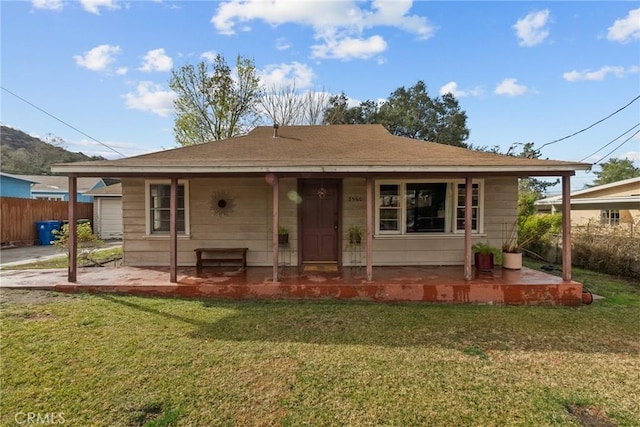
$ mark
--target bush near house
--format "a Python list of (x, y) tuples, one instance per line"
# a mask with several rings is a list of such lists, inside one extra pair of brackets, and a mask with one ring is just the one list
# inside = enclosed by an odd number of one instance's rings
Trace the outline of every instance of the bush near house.
[(572, 265), (604, 273), (626, 276), (636, 279), (640, 279), (640, 236), (632, 231), (640, 225), (638, 221), (630, 227), (626, 225), (614, 227), (591, 222), (586, 227), (575, 227), (572, 236)]
[[(97, 249), (104, 245), (104, 241), (94, 234), (89, 223), (79, 223), (77, 226), (77, 243), (78, 263), (86, 265), (94, 265), (98, 263), (95, 256)], [(66, 252), (69, 255), (68, 243), (69, 239), (69, 228), (68, 224), (65, 224), (60, 231), (54, 230), (53, 233), (56, 239), (53, 244), (59, 249)]]

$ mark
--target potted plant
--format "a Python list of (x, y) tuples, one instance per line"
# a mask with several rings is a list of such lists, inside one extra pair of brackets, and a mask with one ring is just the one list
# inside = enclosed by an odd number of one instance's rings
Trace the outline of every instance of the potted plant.
[(278, 226), (278, 243), (281, 244), (288, 244), (289, 240), (289, 236), (288, 229), (282, 226)]
[(474, 261), (475, 265), (478, 270), (487, 271), (491, 271), (494, 267), (496, 257), (499, 262), (501, 255), (499, 249), (495, 247), (490, 245), (488, 241), (486, 242), (479, 242), (475, 243), (472, 247), (474, 254)]
[(364, 229), (360, 226), (356, 225), (352, 225), (349, 229), (348, 231), (350, 244), (358, 245), (362, 243), (362, 238), (364, 235)]
[(518, 225), (516, 221), (507, 233), (503, 241), (502, 248), (502, 264), (503, 268), (517, 270), (522, 268), (522, 245), (526, 242), (519, 242), (518, 235)]

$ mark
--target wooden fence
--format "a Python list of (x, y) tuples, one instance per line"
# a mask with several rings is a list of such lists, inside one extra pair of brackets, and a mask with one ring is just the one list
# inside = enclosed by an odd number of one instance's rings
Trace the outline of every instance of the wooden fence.
[[(0, 211), (1, 215), (0, 230), (1, 239), (0, 243), (4, 244), (24, 244), (28, 245), (37, 243), (38, 239), (38, 234), (35, 223), (39, 221), (55, 220), (64, 221), (68, 221), (68, 202), (18, 198), (0, 197)], [(77, 211), (78, 219), (86, 219), (93, 220), (93, 203), (77, 203)]]

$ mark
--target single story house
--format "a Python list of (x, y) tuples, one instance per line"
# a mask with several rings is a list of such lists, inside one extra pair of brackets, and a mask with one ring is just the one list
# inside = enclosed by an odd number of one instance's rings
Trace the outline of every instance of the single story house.
[[(640, 177), (637, 177), (597, 186), (570, 193), (572, 225), (581, 226), (596, 222), (605, 225), (619, 225), (623, 224), (632, 225), (640, 221)], [(535, 205), (538, 213), (556, 213), (561, 211), (563, 199), (561, 194), (536, 201)]]
[(32, 197), (31, 192), (31, 188), (37, 182), (21, 176), (9, 174), (0, 171), (0, 197), (26, 198), (29, 199)]
[[(347, 232), (354, 225), (366, 230), (361, 247), (368, 280), (373, 280), (373, 266), (427, 265), (460, 265), (468, 279), (472, 276), (472, 243), (483, 240), (500, 248), (506, 224), (513, 224), (517, 216), (518, 178), (532, 176), (561, 176), (563, 193), (569, 195), (570, 176), (591, 166), (583, 163), (511, 157), (393, 136), (382, 125), (373, 125), (258, 127), (243, 136), (122, 159), (54, 165), (52, 171), (68, 174), (70, 190), (81, 178), (102, 176), (122, 179), (122, 195), (124, 264), (134, 266), (169, 266), (170, 282), (177, 282), (177, 266), (194, 266), (196, 259), (195, 248), (246, 248), (247, 266), (269, 266), (273, 268), (273, 281), (278, 281), (279, 262), (283, 247), (278, 238), (279, 227), (286, 228), (289, 235), (288, 250), (293, 265), (300, 267), (317, 264), (349, 266), (353, 260)], [(569, 204), (564, 204), (565, 248), (570, 248)], [(563, 280), (571, 280), (570, 251), (564, 251)], [(69, 267), (69, 282), (76, 282), (76, 259), (71, 259)], [(70, 203), (71, 226), (75, 225), (74, 203)]]
[[(69, 201), (68, 177), (62, 176), (34, 175), (13, 175), (17, 177), (34, 182), (34, 184), (31, 189), (31, 198), (37, 199), (48, 200)], [(76, 201), (91, 203), (93, 199), (83, 193), (106, 186), (104, 180), (100, 177), (84, 177), (77, 180), (77, 192)]]
[(88, 191), (83, 195), (92, 197), (94, 206), (93, 213), (93, 230), (96, 235), (103, 239), (121, 239), (123, 235), (122, 195), (122, 183), (118, 183)]

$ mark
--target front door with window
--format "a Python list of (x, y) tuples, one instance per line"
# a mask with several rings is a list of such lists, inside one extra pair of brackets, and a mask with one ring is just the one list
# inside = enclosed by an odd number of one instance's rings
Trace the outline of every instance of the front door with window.
[(302, 196), (302, 202), (300, 206), (300, 237), (301, 259), (302, 263), (335, 263), (339, 261), (339, 214), (340, 186), (339, 181), (315, 180), (302, 180), (300, 187), (300, 192)]

